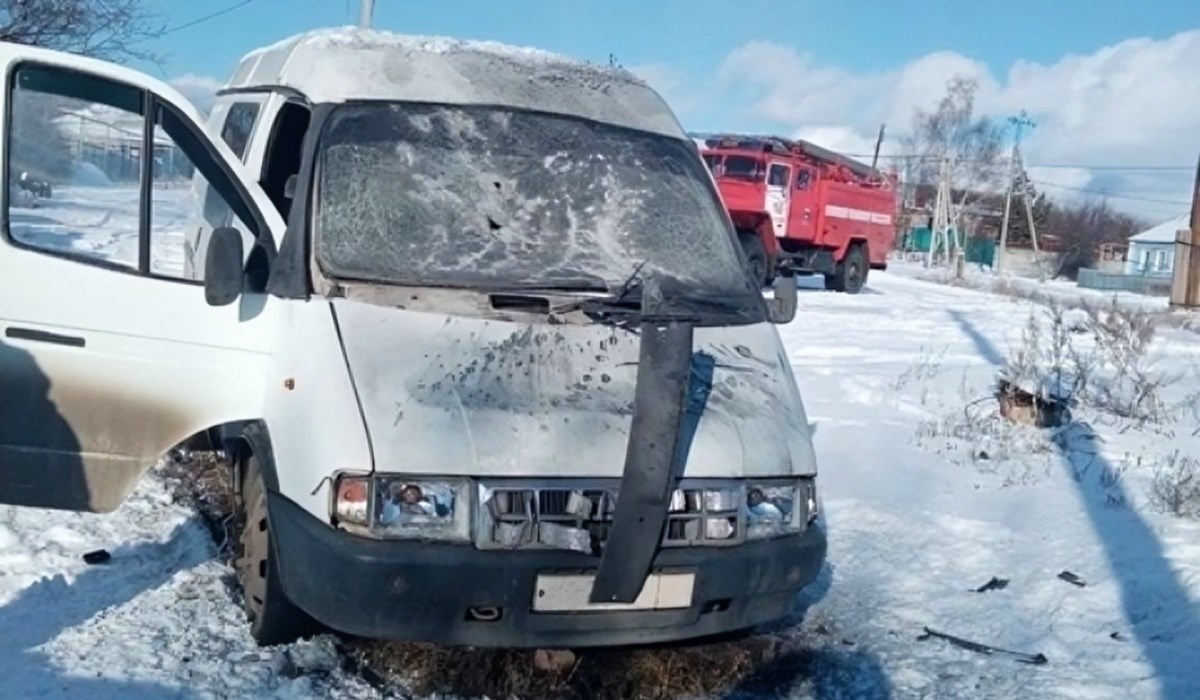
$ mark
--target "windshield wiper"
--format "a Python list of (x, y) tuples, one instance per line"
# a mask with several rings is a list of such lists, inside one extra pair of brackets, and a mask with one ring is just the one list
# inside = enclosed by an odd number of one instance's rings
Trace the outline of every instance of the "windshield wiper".
[[(548, 284), (505, 289), (494, 294), (543, 298), (537, 307), (553, 320), (563, 314), (580, 311), (595, 322), (634, 329), (646, 318), (667, 321), (684, 321), (699, 322), (704, 317), (718, 316), (722, 317), (743, 316), (749, 313), (746, 300), (736, 295), (713, 294), (685, 287), (678, 291), (664, 294), (660, 284), (648, 283), (643, 271), (649, 261), (640, 261), (623, 282), (614, 288), (599, 278)], [(559, 304), (552, 304), (547, 297), (576, 297)], [(653, 282), (663, 281), (661, 277)]]

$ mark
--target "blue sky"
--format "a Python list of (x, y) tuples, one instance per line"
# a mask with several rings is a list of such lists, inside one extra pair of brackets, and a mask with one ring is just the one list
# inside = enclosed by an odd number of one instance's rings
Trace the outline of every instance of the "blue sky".
[[(375, 27), (407, 33), (442, 34), (535, 46), (602, 63), (611, 55), (658, 87), (691, 130), (752, 129), (809, 137), (844, 151), (866, 149), (880, 122), (888, 122), (890, 134), (902, 131), (914, 107), (933, 105), (951, 74), (966, 74), (980, 81), (979, 108), (998, 117), (1026, 108), (1039, 120), (1026, 149), (1028, 162), (1099, 166), (1193, 163), (1200, 146), (1200, 89), (1192, 77), (1200, 63), (1200, 0), (1006, 0), (1002, 1), (894, 0), (883, 2), (814, 0), (377, 0)], [(173, 33), (151, 48), (167, 57), (162, 67), (138, 66), (169, 78), (225, 80), (244, 52), (302, 30), (355, 22), (359, 0), (253, 0), (225, 15)], [(1153, 174), (1062, 168), (1038, 174), (1068, 196), (1074, 187), (1128, 195), (1127, 204), (1157, 217), (1174, 205), (1137, 200), (1182, 201), (1188, 185), (1182, 172)], [(238, 0), (147, 0), (173, 27), (235, 4)]]
[[(1200, 27), (1200, 3), (1195, 0), (1005, 0), (1001, 2), (965, 2), (961, 0), (895, 0), (887, 2), (853, 2), (844, 0), (456, 0), (376, 0), (376, 27), (407, 33), (440, 34), (532, 45), (585, 59), (603, 61), (613, 52), (623, 64), (669, 63), (698, 80), (714, 70), (728, 51), (754, 40), (784, 43), (855, 71), (883, 70), (937, 50), (952, 50), (975, 58), (1000, 71), (1019, 59), (1048, 62), (1070, 53), (1085, 53), (1132, 36), (1164, 38), (1183, 29)], [(299, 31), (355, 21), (359, 0), (256, 0), (227, 14), (165, 38), (155, 49), (170, 56), (165, 67), (169, 74), (192, 73), (225, 77), (245, 51)], [(175, 25), (234, 4), (237, 0), (210, 0), (184, 3), (177, 0), (153, 0), (149, 5)]]

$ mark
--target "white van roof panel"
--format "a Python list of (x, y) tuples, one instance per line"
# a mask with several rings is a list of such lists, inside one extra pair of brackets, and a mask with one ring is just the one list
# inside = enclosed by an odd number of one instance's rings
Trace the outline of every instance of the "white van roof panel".
[(349, 27), (304, 32), (245, 55), (226, 88), (282, 86), (297, 90), (315, 104), (355, 100), (396, 100), (466, 105), (487, 104), (565, 114), (686, 139), (686, 135), (665, 101), (647, 85), (626, 70), (589, 64), (548, 52), (493, 42), (469, 41), (443, 37), (413, 36)]

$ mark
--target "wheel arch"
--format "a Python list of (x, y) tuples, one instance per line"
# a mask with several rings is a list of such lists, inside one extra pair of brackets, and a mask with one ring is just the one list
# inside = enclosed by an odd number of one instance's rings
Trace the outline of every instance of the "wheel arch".
[(280, 485), (275, 457), (269, 429), (264, 420), (249, 420), (219, 426), (223, 433), (221, 447), (225, 454), (234, 491), (240, 496), (245, 463), (251, 455), (257, 457), (260, 471), (267, 489), (279, 492)]

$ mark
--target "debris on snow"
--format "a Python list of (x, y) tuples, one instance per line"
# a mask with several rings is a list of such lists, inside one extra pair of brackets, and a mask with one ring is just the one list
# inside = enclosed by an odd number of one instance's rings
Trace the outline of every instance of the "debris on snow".
[(109, 562), (111, 559), (111, 555), (106, 549), (100, 549), (85, 553), (82, 557), (85, 563), (93, 565), (103, 564)]
[(1035, 665), (1042, 665), (1048, 663), (1048, 659), (1041, 653), (1033, 654), (1009, 650), (994, 646), (968, 640), (948, 634), (936, 631), (926, 626), (922, 635), (918, 636), (918, 640), (924, 640), (935, 637), (942, 639), (955, 646), (985, 654), (1006, 656), (1020, 662)]
[(1079, 587), (1086, 587), (1086, 582), (1074, 573), (1064, 570), (1057, 575), (1058, 578)]
[(337, 670), (341, 664), (341, 658), (332, 637), (328, 635), (321, 635), (312, 639), (298, 641), (284, 651), (280, 660), (280, 673), (287, 677), (294, 678), (309, 675), (327, 675)]
[(1045, 378), (1035, 383), (1019, 377), (1007, 377), (1002, 375), (998, 381), (996, 393), (999, 403), (1001, 416), (1013, 422), (1040, 427), (1061, 427), (1069, 421), (1071, 395), (1064, 377), (1058, 375), (1053, 379)]
[(1001, 590), (1007, 587), (1009, 580), (992, 577), (990, 580), (975, 590), (975, 592), (981, 593), (993, 590)]

